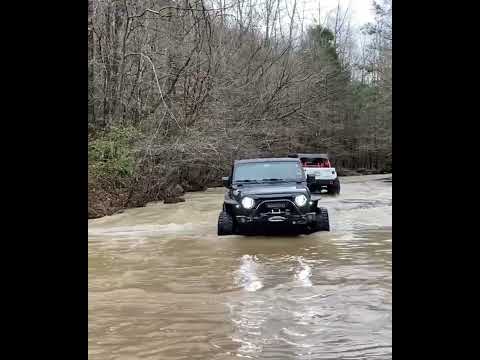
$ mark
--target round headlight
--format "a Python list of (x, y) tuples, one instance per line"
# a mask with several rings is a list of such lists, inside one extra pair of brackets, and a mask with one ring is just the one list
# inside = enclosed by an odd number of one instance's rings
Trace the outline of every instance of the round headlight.
[(244, 197), (241, 201), (242, 205), (245, 209), (249, 209), (253, 208), (254, 204), (254, 200), (252, 198), (248, 197)]
[(302, 195), (297, 195), (295, 198), (295, 203), (299, 206), (301, 207), (305, 205), (307, 201), (307, 197), (305, 195), (301, 194)]

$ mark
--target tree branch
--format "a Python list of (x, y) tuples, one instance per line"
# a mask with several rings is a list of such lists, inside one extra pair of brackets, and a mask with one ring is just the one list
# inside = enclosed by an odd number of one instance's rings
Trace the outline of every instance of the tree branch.
[(165, 108), (172, 118), (173, 118), (177, 125), (180, 130), (182, 128), (181, 127), (179, 123), (167, 105), (164, 98), (159, 81), (155, 67), (154, 63), (153, 62), (150, 57), (142, 53), (130, 53), (125, 55), (125, 57), (132, 56), (141, 56), (146, 58), (150, 63), (152, 67), (154, 74), (159, 93), (163, 104), (164, 104)]

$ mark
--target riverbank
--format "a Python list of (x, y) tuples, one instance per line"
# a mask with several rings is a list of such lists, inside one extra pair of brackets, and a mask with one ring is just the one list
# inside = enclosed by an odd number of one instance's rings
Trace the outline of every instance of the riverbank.
[[(148, 203), (162, 201), (165, 203), (176, 203), (186, 201), (183, 197), (186, 193), (204, 191), (208, 188), (221, 187), (219, 182), (212, 181), (207, 184), (200, 185), (182, 184), (171, 185), (164, 190), (150, 196), (137, 196), (126, 186), (116, 188), (100, 187), (89, 183), (88, 212), (88, 219), (95, 219), (123, 212), (125, 209), (143, 207)], [(392, 174), (368, 169), (361, 169), (355, 170), (347, 169), (337, 170), (340, 175), (341, 182), (350, 182), (363, 181), (367, 178), (374, 180), (380, 180), (385, 179), (391, 182)]]

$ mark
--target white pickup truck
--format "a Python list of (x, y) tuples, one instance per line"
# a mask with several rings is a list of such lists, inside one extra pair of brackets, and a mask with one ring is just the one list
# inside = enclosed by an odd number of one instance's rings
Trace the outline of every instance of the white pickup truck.
[(335, 168), (331, 166), (329, 158), (327, 154), (321, 154), (301, 153), (299, 154), (292, 154), (288, 157), (295, 157), (300, 159), (305, 173), (307, 177), (307, 183), (309, 188), (312, 193), (320, 192), (321, 193), (328, 193), (336, 195), (340, 194), (340, 183)]

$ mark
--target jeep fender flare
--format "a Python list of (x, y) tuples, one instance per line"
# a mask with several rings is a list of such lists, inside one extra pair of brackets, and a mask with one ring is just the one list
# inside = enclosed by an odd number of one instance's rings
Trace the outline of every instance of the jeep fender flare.
[(321, 201), (321, 196), (318, 194), (311, 194), (311, 198), (309, 199), (314, 203), (310, 206), (314, 209), (316, 209), (318, 207), (318, 203), (320, 199)]
[(236, 205), (240, 204), (235, 200), (230, 198), (225, 198), (223, 206), (224, 211), (225, 211), (230, 214), (233, 214), (233, 209)]

